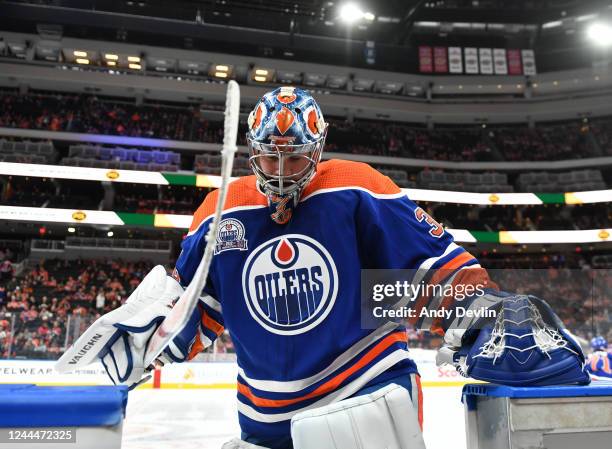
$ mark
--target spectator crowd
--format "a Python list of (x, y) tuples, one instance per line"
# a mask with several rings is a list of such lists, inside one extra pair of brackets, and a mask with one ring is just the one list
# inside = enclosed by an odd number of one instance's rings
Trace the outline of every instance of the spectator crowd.
[[(14, 254), (7, 249), (0, 251), (0, 357), (54, 358), (97, 317), (120, 306), (152, 266), (147, 263), (83, 260), (70, 261), (52, 260), (41, 262), (16, 275)], [(350, 120), (326, 117), (330, 124), (326, 152), (450, 161), (547, 161), (612, 155), (612, 117), (528, 126), (437, 126), (431, 129), (422, 125), (358, 119)], [(221, 121), (208, 119), (199, 106), (132, 102), (125, 99), (99, 97), (88, 95), (35, 92), (22, 95), (12, 91), (0, 92), (0, 127), (113, 135), (217, 143), (222, 141), (223, 125)], [(612, 279), (599, 276), (587, 255), (574, 253), (534, 256), (483, 254), (480, 258), (484, 266), (494, 269), (493, 277), (504, 289), (529, 292), (548, 300), (570, 329), (587, 339), (595, 332), (612, 337), (609, 293), (612, 289)], [(19, 177), (0, 177), (0, 198), (3, 205), (111, 210), (122, 212), (192, 214), (206, 194), (207, 188), (118, 183), (105, 190), (100, 183), (72, 180)], [(494, 231), (610, 228), (612, 215), (609, 203), (587, 205), (477, 206), (422, 202), (422, 206), (447, 227)], [(478, 175), (424, 171), (417, 173), (389, 166), (382, 170), (404, 187), (421, 187), (444, 190), (499, 192), (532, 189), (529, 179), (511, 179), (499, 173)], [(204, 173), (218, 174), (220, 162), (214, 154), (177, 158), (176, 167)], [(407, 331), (412, 347), (434, 348), (440, 344), (439, 337), (410, 327)], [(537, 184), (545, 191), (557, 193), (569, 175), (560, 173)], [(57, 154), (54, 147), (44, 158), (78, 157), (79, 164), (87, 159), (88, 147), (71, 155), (67, 147)], [(233, 353), (233, 345), (228, 335), (224, 334), (215, 342), (214, 353)], [(235, 175), (250, 174), (246, 158), (236, 158)], [(609, 173), (600, 172), (598, 182), (610, 182)], [(109, 163), (115, 163), (111, 149), (101, 148), (100, 154), (110, 154)], [(244, 145), (245, 123), (238, 136)], [(509, 190), (489, 190), (491, 185)], [(485, 178), (494, 180), (487, 185)]]
[[(38, 263), (14, 278), (12, 272), (4, 273), (0, 287), (0, 358), (55, 358), (98, 317), (120, 306), (136, 287), (153, 265), (143, 262), (80, 260), (50, 260)], [(539, 255), (503, 255), (484, 252), (480, 255), (480, 262), (489, 269), (492, 279), (505, 290), (533, 294), (547, 300), (571, 331), (588, 340), (594, 333), (612, 336), (611, 296), (612, 276), (606, 276), (612, 266), (612, 261), (608, 261), (607, 270), (592, 270), (591, 257), (580, 253), (559, 253)], [(407, 332), (411, 347), (436, 349), (440, 343), (440, 337), (428, 332), (408, 327)], [(208, 351), (218, 354), (232, 353), (234, 349), (229, 335), (225, 332)]]
[[(327, 151), (361, 154), (455, 161), (487, 161), (496, 160), (519, 161), (532, 160), (543, 161), (612, 155), (612, 119), (576, 120), (562, 123), (542, 124), (530, 128), (526, 125), (504, 126), (453, 126), (439, 125), (434, 129), (428, 129), (421, 124), (414, 124), (358, 119), (349, 121), (328, 116), (329, 128)], [(32, 129), (206, 142), (222, 142), (223, 121), (203, 118), (201, 105), (144, 103), (139, 105), (125, 99), (109, 98), (80, 94), (64, 94), (48, 92), (33, 92), (23, 95), (9, 91), (0, 94), (0, 127)], [(240, 143), (245, 144), (244, 132), (239, 132)], [(242, 131), (246, 131), (245, 123), (241, 123)]]

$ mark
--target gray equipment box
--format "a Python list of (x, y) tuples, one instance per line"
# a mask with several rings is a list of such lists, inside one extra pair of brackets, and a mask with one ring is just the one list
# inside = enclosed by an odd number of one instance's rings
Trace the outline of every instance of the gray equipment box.
[(464, 387), (462, 397), (465, 413), (468, 449), (612, 449), (612, 383), (604, 382), (594, 382), (588, 386), (518, 387), (512, 387), (489, 384), (469, 384)]

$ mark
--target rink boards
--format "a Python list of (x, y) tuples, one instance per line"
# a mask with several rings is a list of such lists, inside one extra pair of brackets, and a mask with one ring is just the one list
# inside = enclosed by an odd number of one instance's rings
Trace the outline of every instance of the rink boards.
[[(138, 388), (231, 389), (236, 388), (237, 365), (233, 362), (191, 362), (185, 363), (168, 365), (155, 374), (153, 378)], [(84, 369), (78, 370), (72, 373), (62, 374), (55, 372), (52, 361), (18, 360), (1, 360), (0, 365), (0, 383), (34, 383), (38, 385), (106, 385), (110, 383), (101, 364), (93, 364)], [(451, 367), (435, 367), (435, 350), (419, 350), (415, 349), (410, 352), (419, 368), (423, 386), (461, 386), (470, 380), (463, 378)]]

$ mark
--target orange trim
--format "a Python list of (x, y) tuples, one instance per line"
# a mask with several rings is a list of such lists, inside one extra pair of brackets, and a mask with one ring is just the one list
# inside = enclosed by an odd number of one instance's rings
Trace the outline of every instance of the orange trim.
[(449, 261), (440, 268), (442, 270), (448, 269), (449, 270), (455, 269), (459, 267), (468, 261), (475, 258), (469, 252), (465, 251)]
[(194, 343), (191, 348), (189, 354), (187, 358), (187, 360), (191, 360), (195, 357), (206, 348), (201, 340), (199, 333), (196, 335)]
[[(302, 198), (318, 190), (330, 188), (352, 187), (357, 186), (378, 194), (394, 194), (401, 193), (401, 189), (393, 183), (393, 181), (365, 163), (343, 160), (331, 160), (319, 163), (314, 179), (305, 187)], [(267, 206), (267, 198), (257, 190), (255, 175), (242, 177), (230, 183), (227, 198), (224, 206), (224, 210), (240, 206)], [(201, 205), (194, 214), (192, 223), (189, 230), (191, 232), (197, 229), (200, 224), (209, 216), (214, 213), (218, 196), (218, 190), (214, 190), (208, 194)]]
[(204, 326), (212, 331), (218, 336), (224, 331), (224, 327), (213, 319), (206, 313), (204, 312), (202, 315), (202, 323)]
[[(458, 268), (468, 261), (475, 258), (468, 252), (464, 250), (464, 251), (446, 263), (440, 268), (438, 268), (428, 283), (428, 285), (435, 285), (440, 283), (444, 279), (453, 274), (452, 270)], [(421, 295), (415, 303), (415, 310), (416, 312), (414, 316), (407, 321), (411, 324), (415, 324), (418, 320), (421, 311), (431, 299), (431, 298), (425, 295)]]
[(417, 374), (415, 377), (418, 393), (417, 391), (418, 397), (418, 419), (421, 430), (422, 432), (423, 430), (423, 394), (421, 380), (420, 376)]
[[(597, 371), (601, 371), (610, 375), (612, 372), (608, 355), (606, 354), (601, 355), (599, 354), (592, 354), (590, 361), (590, 366), (592, 371), (596, 374)], [(600, 369), (598, 366), (600, 359), (602, 364)]]
[[(267, 198), (256, 189), (255, 175), (250, 176), (242, 177), (230, 183), (228, 187), (228, 193), (223, 210), (241, 206), (248, 206), (267, 205)], [(207, 195), (203, 202), (193, 215), (193, 220), (190, 228), (190, 232), (194, 231), (205, 219), (214, 213), (216, 207), (219, 190), (214, 190)]]
[[(444, 268), (461, 256), (463, 256), (470, 253), (464, 252), (447, 262), (443, 267), (436, 270), (427, 285), (434, 285), (438, 284), (445, 278), (450, 276), (450, 271)], [(418, 320), (418, 316), (422, 308), (432, 299), (425, 295), (421, 295), (415, 303), (415, 308), (418, 312), (415, 317), (411, 319), (414, 323)]]
[[(490, 280), (488, 273), (484, 268), (472, 268), (474, 269), (465, 270), (458, 272), (452, 283), (453, 289), (449, 291), (455, 291), (455, 286), (460, 284), (467, 285), (481, 285), (487, 288), (498, 288), (497, 284)], [(432, 322), (430, 330), (438, 335), (443, 336), (445, 332), (442, 325), (443, 323), (443, 318), (435, 318)], [(441, 302), (439, 309), (450, 309), (456, 301), (453, 295), (446, 295)]]
[(324, 395), (338, 388), (339, 385), (351, 375), (369, 363), (394, 343), (401, 342), (407, 342), (407, 335), (404, 331), (390, 334), (378, 343), (356, 363), (349, 368), (318, 387), (310, 393), (297, 398), (282, 400), (275, 400), (257, 397), (252, 392), (248, 386), (238, 381), (238, 391), (249, 399), (255, 405), (261, 407), (282, 407), (290, 405), (316, 397)]
[(302, 198), (322, 189), (349, 187), (360, 187), (378, 194), (396, 194), (401, 192), (401, 189), (393, 183), (393, 181), (368, 165), (364, 163), (344, 160), (329, 160), (319, 164), (317, 170), (317, 174), (304, 190)]

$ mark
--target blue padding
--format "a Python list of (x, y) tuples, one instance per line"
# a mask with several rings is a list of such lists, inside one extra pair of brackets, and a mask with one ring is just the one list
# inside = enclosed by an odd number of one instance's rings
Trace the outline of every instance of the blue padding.
[(5, 390), (11, 390), (25, 388), (35, 386), (35, 384), (0, 384), (0, 391)]
[(91, 386), (49, 387), (19, 384), (21, 385), (5, 385), (0, 388), (0, 427), (103, 426), (112, 426), (117, 425), (124, 419), (128, 395), (128, 388), (124, 386)]
[(516, 387), (493, 384), (468, 384), (463, 387), (462, 395), (462, 399), (468, 407), (468, 410), (474, 410), (476, 406), (475, 402), (476, 396), (519, 398), (540, 398), (563, 397), (582, 397), (605, 396), (612, 396), (612, 383), (601, 383), (603, 384), (591, 383), (590, 385), (580, 386), (573, 385), (563, 386), (525, 387)]

